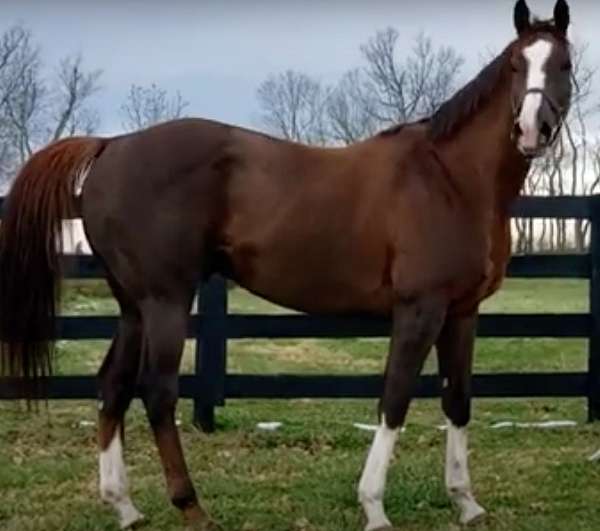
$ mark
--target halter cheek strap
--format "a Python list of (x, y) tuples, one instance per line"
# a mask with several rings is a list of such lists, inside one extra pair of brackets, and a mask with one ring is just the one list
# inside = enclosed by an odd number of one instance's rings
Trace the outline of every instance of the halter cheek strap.
[[(557, 137), (561, 129), (564, 122), (564, 115), (562, 107), (543, 89), (539, 88), (531, 88), (526, 90), (521, 101), (521, 104), (513, 107), (513, 112), (514, 124), (518, 123), (524, 100), (529, 94), (540, 94), (542, 97), (548, 104), (556, 119), (556, 127), (554, 132), (547, 145), (553, 144)], [(514, 139), (514, 131), (512, 135)]]

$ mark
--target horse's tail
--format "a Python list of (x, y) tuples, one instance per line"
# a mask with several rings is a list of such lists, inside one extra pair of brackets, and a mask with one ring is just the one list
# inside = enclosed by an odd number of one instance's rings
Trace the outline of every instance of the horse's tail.
[(5, 201), (0, 229), (0, 375), (21, 378), (27, 398), (40, 392), (38, 385), (41, 379), (52, 374), (52, 360), (54, 352), (56, 304), (60, 295), (60, 255), (62, 251), (62, 219), (74, 215), (74, 194), (79, 178), (87, 171), (106, 143), (105, 139), (90, 137), (73, 137), (52, 143), (32, 156), (18, 174)]

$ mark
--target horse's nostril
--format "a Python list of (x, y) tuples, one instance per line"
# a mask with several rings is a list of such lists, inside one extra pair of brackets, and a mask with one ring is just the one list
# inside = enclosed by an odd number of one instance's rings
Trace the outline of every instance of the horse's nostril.
[(544, 121), (541, 126), (540, 130), (540, 134), (545, 138), (546, 142), (549, 142), (551, 138), (552, 134), (552, 129), (550, 125), (545, 121)]
[(514, 125), (514, 134), (516, 138), (522, 136), (523, 132), (521, 127), (519, 121), (516, 121)]

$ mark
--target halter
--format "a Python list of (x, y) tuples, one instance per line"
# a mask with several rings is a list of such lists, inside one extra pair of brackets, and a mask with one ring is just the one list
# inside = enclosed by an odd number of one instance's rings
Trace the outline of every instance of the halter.
[[(522, 108), (526, 97), (531, 94), (540, 94), (542, 97), (548, 104), (556, 119), (556, 127), (554, 132), (548, 142), (548, 146), (552, 145), (555, 141), (564, 123), (564, 109), (556, 103), (556, 102), (543, 88), (531, 88), (526, 90), (520, 104), (517, 106), (513, 105), (513, 113), (514, 125), (518, 124)], [(514, 141), (514, 128), (510, 135)]]

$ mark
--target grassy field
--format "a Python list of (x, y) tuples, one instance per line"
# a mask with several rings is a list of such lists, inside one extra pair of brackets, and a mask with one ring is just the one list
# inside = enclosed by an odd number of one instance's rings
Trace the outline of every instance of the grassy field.
[[(178, 411), (183, 441), (194, 482), (210, 511), (227, 531), (350, 531), (362, 529), (363, 519), (356, 500), (356, 484), (373, 434), (354, 428), (353, 423), (375, 423), (375, 401), (340, 400), (248, 401), (231, 401), (218, 413), (219, 431), (211, 437), (198, 432), (191, 424), (191, 403), (182, 400)], [(470, 464), (475, 493), (490, 514), (475, 530), (562, 531), (600, 529), (600, 463), (590, 463), (585, 459), (600, 447), (600, 426), (585, 424), (585, 400), (475, 400), (470, 433)], [(47, 412), (29, 415), (17, 404), (0, 402), (0, 531), (118, 530), (114, 515), (97, 496), (97, 460), (95, 434), (96, 405), (91, 402), (52, 402)], [(400, 530), (459, 530), (455, 513), (443, 488), (444, 434), (437, 428), (444, 421), (437, 401), (421, 400), (413, 403), (406, 429), (397, 446), (386, 493), (388, 513)], [(386, 350), (385, 340), (337, 340), (285, 341), (231, 341), (229, 361), (230, 372), (369, 373), (381, 370)], [(166, 499), (160, 466), (140, 404), (135, 402), (128, 419), (126, 455), (134, 500), (148, 517), (144, 530), (181, 530), (179, 516)], [(476, 372), (585, 370), (587, 342), (576, 340), (489, 340), (477, 342)], [(587, 284), (582, 281), (509, 281), (501, 292), (484, 306), (486, 312), (579, 312), (587, 310)], [(94, 373), (108, 345), (104, 341), (61, 343), (59, 365), (62, 373)], [(111, 313), (117, 310), (112, 300), (96, 287), (78, 281), (66, 292), (65, 314)], [(545, 430), (520, 428), (492, 429), (494, 422), (507, 421), (575, 420), (576, 427)], [(238, 289), (231, 296), (231, 312), (282, 312)], [(255, 425), (262, 421), (281, 421), (284, 426), (276, 432), (261, 432)], [(184, 371), (190, 370), (193, 350), (191, 342), (186, 349)], [(425, 370), (435, 371), (433, 356)]]

